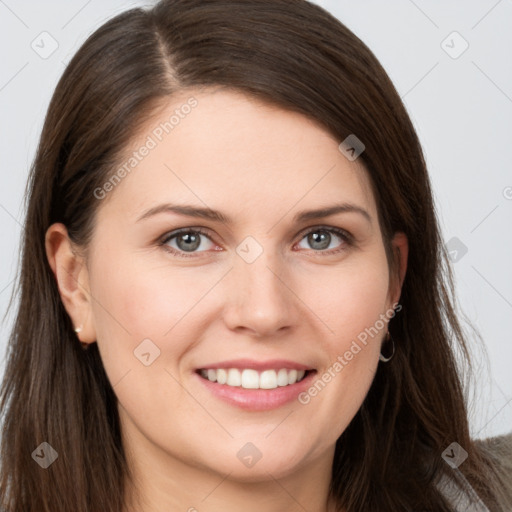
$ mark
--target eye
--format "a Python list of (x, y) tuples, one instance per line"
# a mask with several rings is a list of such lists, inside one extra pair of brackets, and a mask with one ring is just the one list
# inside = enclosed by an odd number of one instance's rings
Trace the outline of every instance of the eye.
[[(160, 243), (168, 251), (179, 256), (187, 257), (187, 253), (204, 252), (216, 246), (209, 237), (207, 232), (199, 228), (185, 228), (168, 234)], [(204, 242), (204, 237), (208, 242)]]
[[(201, 228), (183, 228), (167, 234), (158, 244), (168, 252), (179, 257), (193, 257), (196, 253), (207, 252), (212, 249), (217, 250), (221, 250), (211, 239), (209, 233)], [(333, 227), (320, 226), (311, 228), (303, 234), (299, 244), (305, 241), (315, 252), (322, 253), (327, 255), (340, 252), (353, 245), (353, 238), (349, 233), (342, 229)], [(298, 246), (303, 249), (308, 249), (308, 247)]]
[[(320, 226), (322, 227), (316, 227), (304, 233), (301, 242), (304, 240), (315, 252), (323, 252), (330, 254), (340, 252), (353, 244), (353, 240), (350, 234), (343, 230), (338, 228)], [(336, 239), (342, 242), (336, 245)], [(309, 247), (301, 247), (307, 249)], [(333, 248), (333, 243), (335, 244)]]

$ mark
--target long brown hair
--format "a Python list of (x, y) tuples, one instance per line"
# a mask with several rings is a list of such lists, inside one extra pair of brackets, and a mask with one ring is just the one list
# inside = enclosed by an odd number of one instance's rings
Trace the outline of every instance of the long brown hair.
[[(360, 158), (370, 175), (390, 266), (394, 265), (389, 242), (395, 232), (404, 231), (409, 241), (408, 266), (400, 301), (403, 310), (388, 325), (396, 344), (396, 355), (390, 363), (380, 366), (370, 390), (355, 418), (337, 441), (330, 490), (337, 503), (351, 512), (434, 510), (453, 510), (434, 484), (442, 474), (457, 480), (462, 473), (492, 511), (512, 509), (511, 485), (499, 471), (497, 461), (470, 438), (462, 369), (470, 367), (469, 352), (454, 306), (453, 283), (437, 221), (425, 162), (415, 130), (391, 81), (371, 51), (337, 19), (318, 6), (303, 0), (163, 0), (150, 10), (132, 9), (110, 20), (90, 36), (67, 66), (51, 100), (28, 185), (21, 267), (17, 288), (18, 310), (8, 347), (6, 369), (1, 391), (1, 407), (4, 424), (1, 443), (0, 504), (10, 512), (120, 512), (130, 473), (122, 447), (116, 395), (106, 375), (95, 343), (87, 352), (81, 349), (62, 303), (45, 252), (45, 232), (53, 222), (63, 222), (76, 245), (86, 248), (92, 235), (99, 202), (94, 193), (113, 173), (138, 126), (150, 117), (160, 102), (187, 88), (218, 86), (240, 91), (315, 120), (341, 141), (353, 133), (366, 145)], [(45, 441), (58, 452), (58, 461), (44, 471), (33, 461), (32, 452)], [(455, 441), (470, 454), (456, 473), (444, 462), (442, 452)]]

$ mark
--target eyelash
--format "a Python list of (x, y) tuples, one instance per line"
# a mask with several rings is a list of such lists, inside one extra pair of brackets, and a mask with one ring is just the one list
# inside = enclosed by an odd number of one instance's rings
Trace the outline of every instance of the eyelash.
[[(167, 243), (180, 235), (186, 233), (194, 233), (203, 235), (212, 241), (209, 232), (202, 228), (195, 228), (183, 228), (166, 234), (163, 239), (160, 240), (159, 245), (164, 250), (178, 257), (186, 258), (197, 257), (198, 252), (191, 252), (187, 254), (186, 252), (177, 250), (168, 246)], [(349, 247), (354, 246), (354, 239), (352, 235), (346, 231), (340, 228), (325, 226), (315, 226), (307, 229), (299, 234), (299, 242), (308, 235), (319, 231), (323, 231), (333, 233), (337, 236)], [(330, 255), (338, 253), (347, 249), (343, 247), (341, 248), (326, 250), (318, 250), (310, 249), (314, 252), (324, 255)], [(199, 251), (199, 255), (202, 252), (208, 252), (206, 251)]]

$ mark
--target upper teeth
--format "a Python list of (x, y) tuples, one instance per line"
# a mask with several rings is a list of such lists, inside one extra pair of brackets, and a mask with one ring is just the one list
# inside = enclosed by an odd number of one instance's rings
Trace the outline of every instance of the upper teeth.
[(301, 380), (305, 376), (305, 371), (293, 369), (265, 370), (260, 373), (256, 370), (252, 369), (248, 369), (240, 370), (233, 367), (228, 369), (201, 369), (201, 375), (211, 381), (230, 386), (247, 388), (248, 389), (274, 389), (280, 386), (287, 386)]

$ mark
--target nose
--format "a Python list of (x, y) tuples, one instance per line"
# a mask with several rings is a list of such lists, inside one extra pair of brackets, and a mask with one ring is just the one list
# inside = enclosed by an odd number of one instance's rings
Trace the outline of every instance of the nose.
[(231, 330), (247, 333), (255, 337), (268, 337), (283, 333), (294, 327), (299, 317), (297, 298), (293, 292), (293, 285), (289, 271), (265, 250), (256, 260), (250, 264), (236, 255), (233, 270), (229, 273), (225, 285), (226, 301), (224, 311), (224, 321)]

